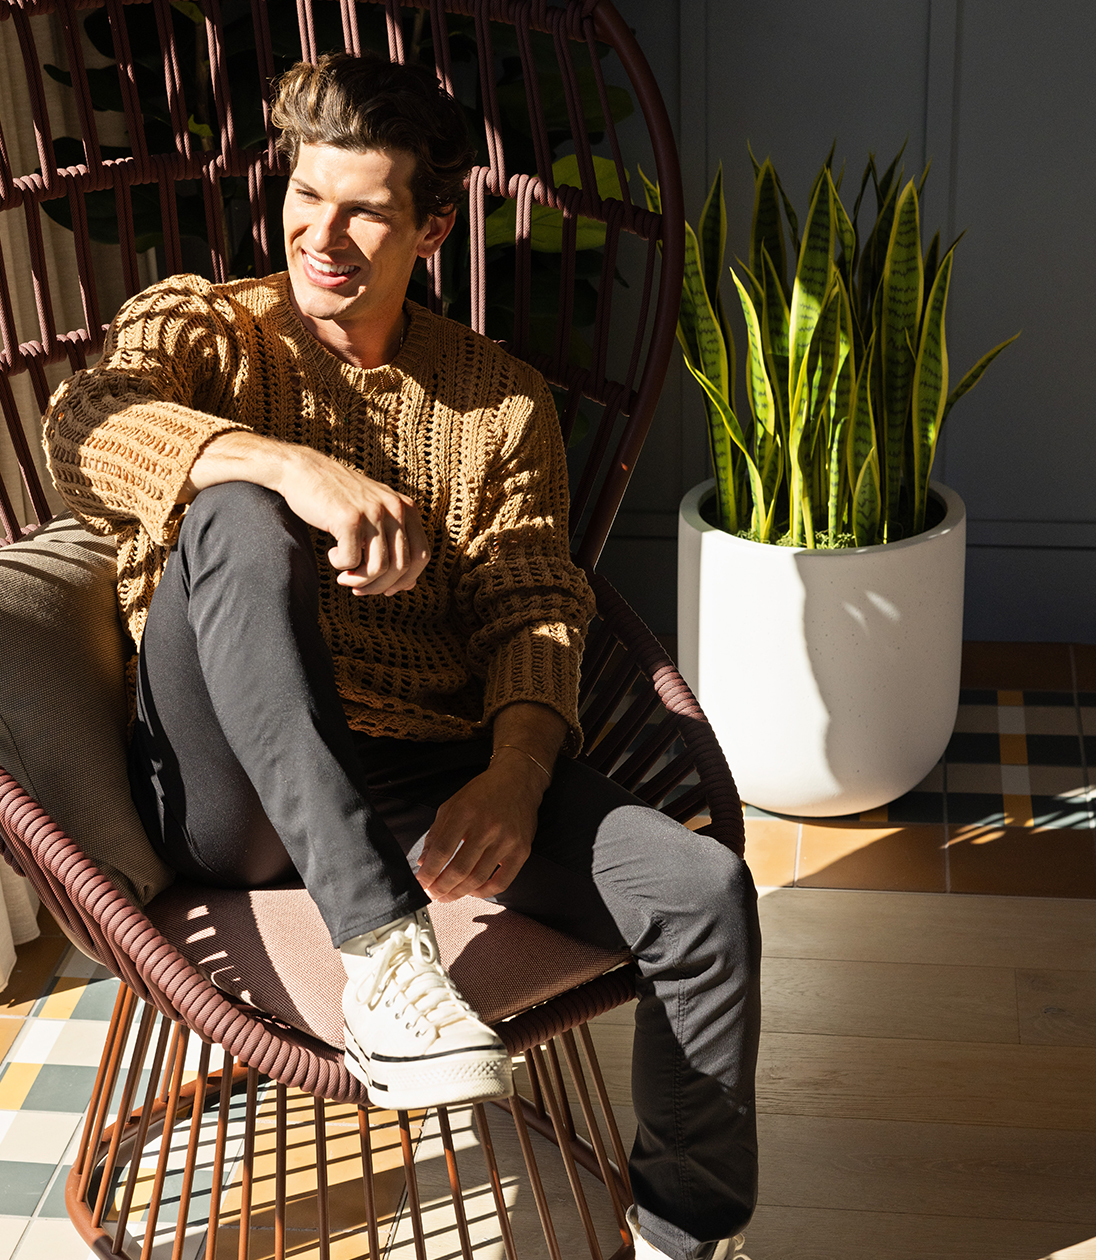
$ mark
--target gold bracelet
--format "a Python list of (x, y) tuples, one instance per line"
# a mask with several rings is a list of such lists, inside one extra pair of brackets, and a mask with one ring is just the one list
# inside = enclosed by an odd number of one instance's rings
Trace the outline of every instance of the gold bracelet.
[(553, 775), (539, 760), (526, 750), (516, 745), (505, 743), (497, 746), (492, 752), (491, 761), (493, 761), (497, 752), (504, 748), (510, 748), (520, 752), (536, 765), (546, 776), (551, 783)]

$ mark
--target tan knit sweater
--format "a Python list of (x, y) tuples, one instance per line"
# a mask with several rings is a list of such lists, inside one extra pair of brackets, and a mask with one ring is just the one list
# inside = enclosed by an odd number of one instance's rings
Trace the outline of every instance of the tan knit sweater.
[(137, 296), (116, 316), (100, 363), (58, 387), (45, 417), (46, 447), (55, 484), (68, 506), (95, 532), (118, 535), (119, 607), (135, 643), (139, 641), (152, 595), (185, 510), (175, 503), (197, 455), (213, 435), (239, 428), (312, 447), (410, 497), (418, 505), (433, 557), (414, 589), (389, 598), (356, 598), (336, 582), (326, 554), (332, 539), (313, 530), (321, 581), (321, 620), (350, 724), (368, 733), (412, 739), (466, 739), (511, 701), (534, 701), (553, 707), (570, 723), (569, 752), (579, 747), (576, 676), (593, 597), (568, 551), (566, 470), (556, 413), (542, 377), (483, 337), (408, 302), (411, 319), (404, 343), (393, 364), (371, 370), (355, 368), (325, 350), (299, 323), (288, 298), (285, 275), (213, 285), (195, 276), (175, 276)]

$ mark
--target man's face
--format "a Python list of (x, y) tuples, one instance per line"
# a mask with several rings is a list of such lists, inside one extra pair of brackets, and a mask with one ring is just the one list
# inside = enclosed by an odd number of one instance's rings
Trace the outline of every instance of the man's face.
[(404, 151), (375, 149), (357, 152), (321, 145), (302, 145), (284, 203), (283, 219), (290, 284), (297, 309), (307, 326), (315, 321), (333, 321), (353, 336), (354, 325), (391, 322), (398, 317), (414, 265), (437, 250), (452, 224), (453, 216), (432, 217), (419, 227), (409, 185), (416, 159)]

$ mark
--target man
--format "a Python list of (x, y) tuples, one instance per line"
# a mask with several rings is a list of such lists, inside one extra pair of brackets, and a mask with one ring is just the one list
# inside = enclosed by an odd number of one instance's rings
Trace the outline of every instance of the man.
[(300, 873), (345, 962), (346, 1063), (377, 1104), (405, 1109), (501, 1095), (512, 1089), (506, 1051), (451, 985), (438, 957), (426, 905), (469, 895), (494, 898), (572, 934), (635, 953), (640, 971), (633, 1086), (639, 1127), (631, 1161), (638, 1253), (680, 1260), (728, 1256), (754, 1205), (756, 1166), (752, 1086), (758, 1028), (756, 902), (745, 866), (712, 839), (694, 835), (570, 758), (578, 750), (577, 675), (591, 592), (567, 553), (565, 464), (555, 412), (543, 379), (485, 339), (404, 300), (413, 267), (445, 241), (471, 160), (462, 113), (425, 70), (339, 55), (297, 67), (281, 82), (274, 116), (293, 170), (284, 210), (287, 274), (220, 285), (177, 276), (132, 299), (114, 321), (101, 363), (58, 389), (46, 418), (51, 467), (61, 495), (91, 528), (119, 535), (119, 604), (139, 650), (131, 776), (134, 798), (155, 846), (176, 870), (217, 885), (257, 886)]

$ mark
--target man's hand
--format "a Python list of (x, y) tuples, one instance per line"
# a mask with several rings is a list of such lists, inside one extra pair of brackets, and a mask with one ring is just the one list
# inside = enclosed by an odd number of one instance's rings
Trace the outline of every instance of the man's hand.
[(449, 902), (471, 894), (485, 899), (507, 888), (528, 857), (536, 827), (537, 812), (547, 780), (529, 763), (531, 774), (521, 766), (517, 757), (504, 759), (500, 757), (441, 806), (426, 837), (417, 879), (434, 901)]
[(431, 556), (417, 507), (412, 500), (308, 447), (292, 445), (241, 430), (217, 435), (208, 443), (195, 462), (180, 501), (187, 502), (205, 487), (235, 480), (262, 485), (281, 494), (292, 511), (307, 524), (333, 535), (336, 544), (327, 552), (331, 565), (340, 572), (337, 581), (357, 595), (393, 594), (413, 588)]
[(494, 752), (491, 765), (441, 806), (425, 839), (417, 879), (435, 901), (451, 901), (467, 895), (487, 898), (503, 891), (512, 882), (529, 855), (536, 829), (537, 812), (567, 728), (562, 717), (541, 704), (513, 703), (500, 711), (493, 722)]

